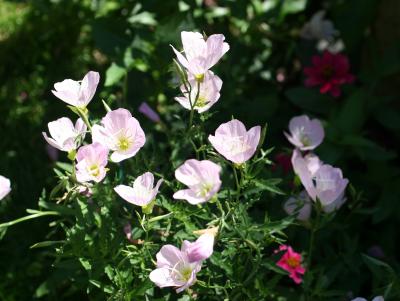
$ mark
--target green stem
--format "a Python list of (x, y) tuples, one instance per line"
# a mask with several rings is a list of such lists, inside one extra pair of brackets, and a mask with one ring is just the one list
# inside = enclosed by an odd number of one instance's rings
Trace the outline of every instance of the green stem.
[(188, 94), (189, 98), (189, 100), (191, 107), (189, 122), (189, 129), (191, 128), (193, 121), (194, 113), (194, 109), (197, 103), (199, 97), (200, 91), (200, 81), (197, 81), (197, 90), (195, 99), (193, 104), (191, 98), (191, 93)]
[(0, 228), (6, 228), (14, 225), (21, 222), (39, 217), (43, 216), (56, 215), (60, 215), (58, 212), (54, 211), (43, 211), (45, 212), (41, 212), (37, 213), (27, 216), (21, 218), (8, 222), (0, 224)]
[(237, 189), (237, 198), (239, 197), (240, 191), (240, 185), (238, 176), (236, 168), (233, 164), (232, 166), (233, 168), (235, 181)]
[(320, 220), (321, 210), (319, 205), (317, 204), (316, 208), (317, 212), (316, 220), (315, 221), (312, 226), (310, 239), (308, 255), (307, 264), (308, 269), (310, 268), (312, 261), (312, 256), (314, 245), (316, 233), (318, 231)]

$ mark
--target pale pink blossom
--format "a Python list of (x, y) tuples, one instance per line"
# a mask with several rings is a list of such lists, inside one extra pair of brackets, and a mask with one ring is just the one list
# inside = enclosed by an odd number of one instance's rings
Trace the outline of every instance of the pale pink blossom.
[(182, 245), (181, 250), (172, 245), (164, 245), (157, 254), (157, 268), (150, 273), (150, 280), (160, 287), (177, 287), (176, 291), (179, 293), (183, 291), (195, 283), (196, 279), (196, 274), (200, 271), (203, 260), (207, 259), (212, 255), (213, 251), (214, 236), (209, 234), (205, 234), (201, 236), (193, 243), (185, 240)]
[[(376, 296), (376, 297), (371, 300), (373, 301), (384, 301), (384, 300), (383, 296)], [(367, 301), (367, 299), (360, 297), (358, 297), (352, 300), (353, 301)]]
[(75, 107), (84, 108), (87, 106), (92, 99), (96, 91), (96, 89), (100, 79), (99, 72), (89, 71), (81, 81), (77, 81), (70, 79), (65, 79), (64, 81), (55, 83), (54, 86), (54, 90), (51, 92), (57, 97), (68, 104)]
[(224, 41), (225, 39), (224, 35), (220, 34), (214, 34), (210, 36), (205, 40), (201, 34), (197, 32), (188, 32), (184, 31), (180, 33), (183, 47), (184, 55), (171, 46), (177, 56), (178, 61), (192, 74), (200, 81), (203, 77), (207, 70), (214, 66), (229, 49), (229, 45)]
[(175, 97), (175, 100), (179, 102), (183, 107), (189, 110), (193, 109), (200, 113), (202, 113), (206, 111), (217, 102), (220, 97), (220, 92), (222, 85), (222, 80), (216, 75), (211, 71), (206, 71), (204, 79), (201, 83), (197, 83), (195, 78), (192, 77), (188, 80), (191, 88), (190, 94), (186, 89), (184, 84), (180, 88), (183, 95), (179, 97)]
[(307, 221), (311, 214), (312, 205), (311, 207), (311, 201), (306, 191), (302, 191), (297, 197), (290, 197), (284, 204), (284, 210), (285, 210), (287, 214), (292, 215), (296, 212), (297, 212), (296, 218), (301, 221)]
[(261, 126), (256, 126), (247, 131), (243, 123), (235, 119), (221, 125), (216, 129), (215, 136), (209, 135), (208, 139), (216, 150), (227, 159), (237, 164), (241, 164), (247, 161), (254, 155), (260, 140)]
[(303, 158), (298, 149), (295, 149), (292, 158), (292, 164), (295, 172), (299, 177), (308, 194), (313, 201), (319, 200), (325, 212), (331, 212), (340, 208), (346, 200), (344, 196), (345, 189), (348, 183), (348, 180), (343, 178), (342, 172), (339, 168), (335, 168), (330, 165), (324, 164), (314, 155), (308, 155)]
[(76, 157), (77, 162), (76, 167), (76, 175), (77, 181), (82, 183), (91, 181), (100, 182), (104, 179), (107, 171), (106, 167), (107, 163), (107, 159), (109, 151), (106, 147), (98, 143), (94, 143), (92, 144), (86, 145), (79, 148)]
[(302, 265), (302, 256), (301, 254), (294, 251), (291, 246), (282, 245), (279, 249), (274, 252), (277, 253), (282, 251), (286, 251), (277, 263), (277, 267), (278, 266), (285, 270), (289, 273), (289, 277), (293, 279), (293, 280), (296, 284), (300, 284), (302, 281), (302, 276), (305, 272), (306, 270), (305, 269)]
[(94, 125), (92, 128), (92, 136), (93, 142), (97, 142), (102, 144), (112, 150), (111, 159), (114, 162), (119, 162), (134, 156), (140, 149), (144, 145), (146, 140), (145, 135), (139, 123), (136, 118), (134, 118), (128, 110), (120, 108), (119, 109), (108, 112), (101, 122), (102, 125)]
[(220, 176), (221, 168), (220, 166), (208, 160), (199, 161), (195, 159), (191, 159), (186, 161), (183, 165), (176, 169), (175, 174), (176, 179), (187, 186), (188, 186), (188, 189), (177, 191), (173, 196), (174, 199), (185, 199), (191, 204), (197, 204), (206, 202), (212, 198), (219, 191), (221, 184)]
[(10, 193), (11, 189), (11, 183), (9, 179), (5, 177), (0, 175), (0, 200), (1, 200), (7, 196)]
[(156, 185), (154, 187), (154, 177), (152, 173), (147, 172), (142, 175), (136, 178), (133, 184), (133, 187), (124, 185), (119, 185), (114, 188), (115, 192), (122, 198), (128, 202), (141, 207), (147, 206), (150, 203), (155, 200), (157, 194), (160, 186), (163, 180), (159, 179)]
[(185, 239), (182, 245), (182, 250), (186, 252), (188, 256), (189, 262), (195, 262), (204, 260), (208, 258), (212, 255), (213, 251), (214, 241), (214, 235), (209, 233), (205, 233), (200, 236), (195, 242), (190, 242), (186, 240)]
[(142, 102), (138, 109), (138, 110), (152, 121), (157, 123), (161, 121), (159, 115), (149, 106), (147, 102)]
[(309, 116), (303, 115), (301, 116), (293, 117), (289, 123), (289, 129), (290, 133), (284, 133), (288, 140), (296, 147), (303, 151), (316, 149), (314, 148), (321, 144), (324, 138), (324, 130), (321, 123), (318, 119), (314, 119), (310, 120)]
[(80, 117), (77, 121), (76, 120), (75, 127), (72, 122), (69, 118), (63, 117), (48, 123), (48, 127), (50, 135), (50, 138), (44, 131), (42, 134), (46, 141), (53, 147), (59, 150), (67, 152), (73, 151), (79, 147), (85, 136), (87, 129), (87, 127)]
[(333, 41), (335, 36), (339, 33), (334, 27), (334, 25), (331, 21), (324, 18), (326, 13), (324, 10), (320, 10), (313, 15), (308, 23), (305, 24), (302, 29), (300, 34), (302, 38), (308, 39), (313, 40), (311, 39), (320, 40)]

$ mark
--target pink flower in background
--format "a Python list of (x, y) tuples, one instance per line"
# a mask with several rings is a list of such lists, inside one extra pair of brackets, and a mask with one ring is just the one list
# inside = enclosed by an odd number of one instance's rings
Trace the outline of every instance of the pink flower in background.
[(309, 22), (304, 25), (300, 33), (302, 38), (313, 40), (311, 39), (321, 40), (332, 41), (339, 32), (334, 28), (334, 24), (329, 20), (325, 19), (326, 11), (320, 10), (315, 13), (311, 18)]
[(298, 253), (293, 250), (291, 246), (282, 245), (279, 249), (274, 252), (277, 253), (281, 251), (286, 251), (277, 263), (277, 265), (288, 272), (289, 272), (289, 277), (293, 279), (293, 280), (296, 284), (300, 284), (302, 281), (302, 274), (303, 276), (306, 270), (302, 265), (302, 258), (301, 254)]
[(5, 177), (0, 175), (0, 200), (1, 200), (7, 196), (10, 193), (11, 189), (11, 183), (9, 179)]
[(199, 161), (195, 159), (186, 160), (183, 165), (176, 169), (175, 174), (176, 179), (187, 186), (188, 186), (188, 189), (180, 190), (174, 193), (173, 198), (176, 199), (185, 199), (191, 204), (197, 204), (206, 202), (212, 198), (219, 190), (221, 185), (220, 175), (221, 167), (213, 162), (208, 160)]
[(77, 81), (69, 79), (54, 84), (54, 90), (51, 92), (57, 97), (68, 104), (76, 107), (85, 108), (89, 103), (92, 99), (96, 91), (96, 89), (100, 79), (99, 72), (89, 71), (85, 76), (82, 81)]
[(171, 46), (177, 56), (178, 61), (197, 79), (201, 81), (203, 78), (207, 70), (214, 66), (229, 49), (229, 45), (224, 41), (225, 39), (224, 35), (220, 34), (214, 34), (210, 36), (205, 40), (201, 34), (197, 32), (188, 32), (184, 31), (180, 33), (184, 52), (184, 56), (172, 46)]
[(48, 143), (53, 147), (57, 149), (62, 151), (69, 152), (78, 148), (85, 136), (87, 129), (87, 127), (80, 117), (77, 121), (76, 120), (75, 127), (72, 122), (69, 118), (63, 117), (48, 123), (49, 132), (51, 137), (48, 137), (46, 133), (42, 132), (43, 136)]
[(100, 182), (104, 179), (107, 171), (106, 167), (109, 150), (105, 147), (98, 143), (93, 143), (79, 148), (76, 158), (77, 162), (76, 167), (76, 173), (77, 181), (82, 183), (91, 181)]
[(306, 191), (302, 191), (297, 197), (290, 197), (284, 204), (284, 209), (288, 215), (292, 215), (296, 212), (297, 212), (296, 219), (300, 220), (301, 221), (307, 221), (311, 214), (312, 205), (311, 207), (311, 201)]
[(119, 162), (134, 156), (140, 149), (144, 145), (146, 140), (145, 135), (138, 121), (131, 114), (128, 110), (120, 108), (119, 109), (108, 112), (101, 122), (102, 125), (94, 125), (92, 128), (92, 136), (93, 142), (97, 142), (102, 144), (112, 150), (111, 159), (114, 162)]
[(350, 66), (347, 57), (341, 54), (333, 54), (328, 51), (325, 51), (322, 56), (314, 56), (312, 59), (313, 66), (304, 68), (304, 73), (307, 77), (304, 84), (309, 87), (320, 86), (320, 92), (323, 94), (328, 93), (337, 98), (341, 93), (340, 86), (344, 84), (351, 83), (354, 81), (355, 77), (349, 73)]
[(216, 150), (227, 159), (237, 164), (241, 164), (247, 161), (254, 155), (260, 140), (261, 128), (260, 126), (256, 126), (247, 131), (243, 123), (235, 119), (221, 125), (216, 129), (215, 136), (209, 135), (208, 139)]
[(195, 262), (204, 260), (208, 258), (212, 255), (213, 251), (214, 241), (214, 235), (207, 233), (202, 235), (194, 242), (190, 242), (186, 240), (185, 239), (182, 245), (182, 250), (187, 253), (189, 261), (190, 262)]
[(177, 287), (176, 292), (179, 293), (183, 291), (195, 283), (196, 279), (196, 274), (200, 271), (203, 260), (204, 260), (211, 256), (213, 252), (214, 237), (208, 233), (201, 236), (193, 243), (185, 240), (182, 245), (181, 250), (172, 245), (164, 245), (157, 254), (157, 268), (150, 273), (150, 280), (160, 287)]
[[(372, 301), (384, 301), (384, 300), (383, 296), (378, 296), (374, 298), (373, 297)], [(352, 300), (350, 301), (367, 301), (367, 299), (360, 297), (358, 297)]]
[(348, 183), (348, 180), (343, 178), (342, 172), (339, 168), (335, 168), (327, 164), (323, 164), (318, 157), (312, 154), (302, 157), (299, 150), (295, 148), (292, 158), (292, 164), (295, 172), (299, 177), (310, 198), (314, 201), (318, 199), (321, 203), (322, 207), (325, 212), (331, 212), (340, 208), (342, 204), (346, 201), (344, 194), (345, 189)]
[(177, 287), (176, 292), (179, 293), (185, 290), (196, 282), (196, 275), (201, 269), (202, 261), (190, 263), (187, 253), (171, 245), (164, 245), (157, 254), (157, 268), (150, 273), (149, 278), (153, 282), (160, 288), (169, 287)]
[(159, 179), (156, 185), (154, 187), (154, 178), (153, 173), (147, 172), (142, 175), (136, 178), (134, 182), (132, 187), (124, 185), (119, 185), (114, 188), (115, 192), (122, 198), (128, 202), (138, 206), (144, 207), (150, 203), (155, 199), (158, 192), (160, 186), (163, 181), (162, 179)]
[(305, 115), (294, 117), (289, 121), (289, 129), (290, 133), (284, 133), (288, 140), (296, 147), (303, 151), (310, 150), (314, 149), (321, 144), (324, 138), (324, 130), (321, 123), (318, 119), (311, 119)]
[[(193, 106), (195, 103), (194, 109), (200, 113), (202, 113), (206, 111), (217, 102), (220, 97), (220, 92), (222, 85), (222, 80), (216, 75), (210, 71), (206, 71), (204, 79), (199, 85), (199, 90), (198, 85), (194, 78), (188, 79), (191, 87), (190, 99), (189, 98), (189, 94), (186, 90), (184, 84), (180, 87), (183, 97), (175, 97), (175, 100), (179, 102), (185, 109), (191, 110), (190, 100), (191, 100)], [(197, 95), (198, 97), (197, 101), (198, 102), (194, 103)]]
[(147, 102), (142, 102), (138, 109), (138, 110), (152, 121), (156, 123), (160, 122), (161, 121), (159, 115), (149, 106)]

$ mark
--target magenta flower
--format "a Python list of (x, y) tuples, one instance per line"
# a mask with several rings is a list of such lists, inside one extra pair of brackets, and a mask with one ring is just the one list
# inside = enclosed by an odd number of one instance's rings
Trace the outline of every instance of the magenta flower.
[(214, 235), (207, 233), (200, 235), (200, 237), (194, 242), (190, 242), (185, 240), (182, 245), (182, 250), (186, 252), (188, 256), (189, 262), (195, 262), (202, 261), (208, 258), (212, 255), (213, 251), (214, 241)]
[(160, 122), (161, 121), (159, 115), (149, 106), (147, 102), (142, 102), (138, 109), (138, 110), (152, 121), (156, 123)]
[(11, 183), (9, 179), (5, 177), (0, 175), (0, 200), (1, 200), (7, 196), (10, 193), (11, 189)]
[(215, 136), (209, 135), (208, 139), (216, 150), (227, 159), (237, 164), (241, 164), (247, 161), (254, 155), (260, 140), (261, 126), (256, 126), (247, 131), (243, 123), (235, 119), (221, 125), (216, 129)]
[(55, 96), (68, 104), (75, 107), (84, 108), (87, 106), (92, 99), (96, 91), (96, 89), (100, 79), (99, 72), (89, 71), (85, 76), (82, 81), (77, 81), (69, 79), (63, 80), (65, 81), (55, 83), (52, 92)]
[(188, 186), (188, 189), (180, 190), (174, 193), (173, 198), (176, 199), (185, 199), (191, 204), (198, 204), (206, 202), (212, 198), (219, 191), (221, 184), (220, 175), (221, 167), (213, 162), (208, 160), (199, 161), (195, 159), (186, 160), (185, 163), (175, 170), (175, 176), (178, 181)]
[(329, 165), (322, 163), (317, 156), (310, 154), (303, 158), (298, 149), (295, 149), (292, 158), (292, 164), (295, 172), (299, 177), (310, 198), (314, 201), (318, 200), (321, 202), (322, 208), (325, 212), (331, 212), (340, 208), (346, 200), (344, 197), (344, 192), (349, 180), (343, 178), (342, 172), (339, 168), (335, 168)]
[(69, 118), (63, 117), (48, 123), (48, 127), (51, 137), (48, 137), (46, 133), (42, 131), (42, 134), (46, 141), (53, 147), (62, 151), (69, 152), (74, 150), (78, 148), (84, 138), (86, 133), (87, 127), (80, 117), (77, 121), (76, 120), (75, 127), (72, 122)]
[(318, 119), (314, 119), (310, 120), (309, 116), (303, 115), (301, 116), (293, 117), (289, 123), (289, 128), (290, 134), (284, 133), (288, 140), (296, 147), (303, 151), (316, 149), (314, 148), (321, 144), (324, 138), (324, 130), (321, 123)]
[(214, 66), (229, 49), (229, 45), (224, 41), (225, 39), (224, 35), (220, 34), (214, 34), (210, 36), (205, 40), (201, 34), (197, 32), (188, 32), (184, 31), (180, 33), (184, 52), (184, 56), (171, 45), (176, 55), (179, 62), (198, 80), (202, 80), (207, 70)]
[(114, 162), (119, 162), (134, 156), (140, 149), (144, 145), (146, 140), (145, 135), (138, 121), (131, 114), (128, 110), (120, 108), (107, 113), (105, 117), (101, 120), (102, 125), (94, 125), (92, 128), (92, 134), (93, 142), (97, 142), (102, 144), (112, 150), (111, 159)]
[(204, 234), (197, 239), (194, 243), (184, 241), (180, 250), (172, 245), (164, 245), (157, 254), (157, 268), (150, 273), (150, 280), (156, 284), (159, 288), (168, 287), (176, 287), (176, 292), (179, 293), (183, 291), (195, 283), (196, 279), (196, 275), (201, 269), (202, 261), (210, 257), (213, 251), (212, 249), (214, 238), (208, 234)]
[(276, 265), (285, 270), (289, 273), (289, 277), (293, 279), (293, 280), (296, 284), (300, 284), (302, 281), (302, 274), (303, 276), (306, 270), (305, 269), (302, 265), (302, 258), (301, 254), (294, 251), (291, 246), (282, 245), (279, 249), (274, 252), (277, 253), (281, 251), (286, 251), (277, 263), (278, 264)]
[(341, 54), (333, 54), (328, 51), (325, 51), (322, 56), (314, 56), (312, 59), (313, 66), (304, 68), (304, 74), (308, 77), (305, 82), (305, 85), (309, 87), (320, 86), (320, 93), (324, 94), (329, 92), (332, 96), (337, 97), (341, 94), (340, 86), (344, 84), (351, 83), (354, 81), (355, 77), (349, 73), (350, 66), (347, 57)]
[(82, 183), (91, 181), (100, 182), (104, 179), (107, 171), (106, 167), (109, 150), (105, 147), (98, 143), (91, 144), (79, 147), (76, 158), (77, 162), (76, 167), (76, 175), (77, 181)]
[[(194, 108), (198, 113), (202, 113), (206, 111), (217, 102), (220, 96), (220, 92), (222, 85), (222, 80), (216, 75), (211, 71), (206, 71), (204, 79), (199, 85), (200, 90), (194, 78), (189, 79), (189, 83), (191, 87), (190, 100), (189, 98), (189, 94), (184, 85), (183, 84), (180, 88), (184, 96), (182, 97), (175, 97), (175, 100), (179, 102), (185, 109), (192, 110), (190, 102), (191, 101)], [(196, 96), (198, 96), (196, 103), (195, 102)]]
[(293, 215), (295, 211), (299, 211), (298, 212), (295, 218), (301, 221), (307, 221), (311, 214), (312, 205), (311, 207), (311, 201), (306, 191), (302, 191), (297, 197), (290, 197), (284, 204), (284, 209), (288, 215)]
[(153, 173), (147, 172), (142, 175), (136, 178), (134, 182), (132, 187), (124, 185), (119, 185), (114, 188), (115, 192), (122, 198), (128, 202), (138, 206), (142, 207), (146, 206), (155, 200), (157, 194), (160, 186), (163, 181), (162, 179), (159, 179), (156, 185), (154, 187), (154, 178)]

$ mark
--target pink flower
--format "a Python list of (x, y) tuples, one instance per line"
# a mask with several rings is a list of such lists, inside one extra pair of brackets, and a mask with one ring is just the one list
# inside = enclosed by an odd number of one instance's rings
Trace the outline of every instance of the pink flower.
[(43, 131), (42, 134), (46, 141), (53, 147), (62, 151), (69, 152), (78, 148), (84, 138), (86, 133), (87, 127), (80, 117), (77, 121), (76, 120), (75, 127), (72, 122), (69, 118), (63, 117), (48, 123), (48, 126), (51, 138)]
[(343, 178), (342, 172), (339, 168), (335, 168), (329, 165), (322, 163), (317, 156), (310, 154), (303, 158), (298, 149), (295, 149), (292, 158), (292, 164), (295, 172), (299, 177), (308, 194), (313, 201), (320, 200), (322, 207), (325, 212), (331, 212), (340, 208), (346, 200), (344, 197), (344, 192), (349, 180)]
[(190, 73), (194, 75), (197, 80), (202, 80), (206, 71), (215, 65), (219, 60), (229, 49), (229, 45), (225, 42), (224, 43), (225, 37), (221, 34), (214, 34), (210, 36), (205, 40), (201, 34), (197, 32), (188, 32), (184, 31), (180, 33), (184, 52), (184, 56), (172, 46), (178, 60)]
[[(189, 83), (191, 87), (190, 100), (189, 98), (189, 94), (186, 90), (184, 84), (180, 88), (184, 96), (182, 97), (175, 97), (175, 100), (179, 102), (185, 109), (191, 110), (191, 106), (190, 101), (191, 101), (194, 108), (198, 113), (202, 113), (206, 111), (217, 102), (220, 96), (220, 92), (222, 85), (222, 80), (216, 75), (211, 71), (206, 71), (204, 79), (199, 85), (200, 90), (196, 81), (193, 77), (189, 79)], [(196, 96), (198, 96), (196, 103), (195, 104)]]
[(298, 253), (293, 250), (291, 246), (287, 246), (284, 245), (274, 252), (276, 253), (282, 251), (286, 251), (277, 263), (277, 267), (278, 266), (285, 270), (289, 273), (289, 277), (293, 279), (293, 280), (296, 284), (300, 284), (302, 281), (302, 274), (303, 276), (305, 272), (305, 268), (302, 265), (302, 258), (301, 254)]
[(97, 142), (102, 144), (112, 150), (111, 159), (114, 162), (118, 162), (134, 156), (140, 149), (144, 145), (146, 140), (145, 135), (138, 121), (131, 114), (128, 110), (120, 108), (109, 112), (106, 115), (101, 121), (102, 125), (94, 125), (92, 128), (92, 134), (93, 142)]
[(186, 252), (188, 256), (189, 262), (195, 262), (204, 260), (208, 258), (212, 255), (213, 251), (214, 241), (214, 235), (207, 233), (206, 233), (202, 235), (194, 242), (184, 241), (182, 246), (182, 250)]
[(175, 176), (178, 181), (188, 186), (188, 189), (180, 190), (174, 193), (173, 198), (176, 199), (185, 199), (191, 204), (198, 204), (206, 202), (212, 198), (219, 190), (221, 185), (220, 175), (221, 167), (213, 162), (208, 160), (199, 161), (195, 159), (186, 160), (185, 163), (175, 170)]
[(92, 99), (96, 91), (96, 89), (100, 79), (99, 73), (93, 71), (89, 71), (85, 76), (82, 81), (77, 81), (69, 79), (54, 84), (54, 90), (51, 92), (57, 97), (68, 104), (76, 107), (85, 108), (89, 103)]
[[(383, 296), (378, 296), (373, 299), (371, 300), (374, 301), (384, 301), (384, 300)], [(367, 301), (367, 299), (360, 297), (358, 297), (352, 300), (353, 301)]]
[(142, 175), (136, 178), (134, 182), (132, 187), (124, 185), (119, 185), (114, 188), (115, 192), (122, 198), (128, 202), (138, 206), (144, 207), (150, 203), (155, 199), (158, 192), (160, 186), (163, 180), (161, 179), (159, 180), (154, 188), (154, 178), (153, 173), (147, 172)]
[(337, 97), (341, 94), (340, 86), (347, 83), (352, 83), (355, 79), (353, 75), (349, 73), (350, 66), (347, 57), (341, 54), (333, 54), (328, 51), (325, 51), (322, 56), (314, 56), (312, 59), (313, 66), (304, 68), (304, 74), (309, 77), (305, 80), (305, 85), (309, 87), (320, 86), (320, 92), (323, 94), (330, 92), (332, 96)]
[(149, 106), (147, 102), (142, 102), (138, 109), (138, 110), (152, 121), (157, 123), (160, 122), (160, 118), (158, 114)]
[(310, 199), (306, 191), (302, 191), (297, 197), (291, 197), (285, 202), (284, 206), (284, 210), (285, 210), (287, 214), (291, 215), (295, 212), (298, 211), (296, 218), (301, 221), (307, 221), (309, 218), (311, 214), (311, 210), (312, 208)]
[(303, 151), (316, 149), (314, 148), (321, 144), (324, 138), (324, 130), (321, 123), (318, 119), (314, 119), (310, 120), (309, 116), (303, 115), (301, 116), (293, 117), (289, 123), (289, 128), (290, 134), (284, 133), (288, 140), (296, 147)]
[(93, 143), (79, 148), (77, 154), (76, 158), (77, 162), (76, 167), (76, 173), (77, 181), (82, 183), (91, 181), (100, 182), (104, 179), (107, 171), (106, 167), (109, 150), (100, 144), (98, 143)]
[(291, 156), (288, 154), (282, 152), (275, 155), (274, 159), (277, 163), (272, 166), (272, 170), (275, 171), (277, 168), (277, 166), (280, 166), (284, 173), (286, 174), (290, 171), (292, 170), (291, 160)]
[(193, 243), (186, 241), (184, 241), (180, 250), (172, 245), (164, 245), (157, 254), (157, 268), (150, 273), (150, 280), (156, 284), (160, 288), (173, 286), (177, 288), (175, 292), (180, 293), (195, 283), (196, 279), (196, 275), (201, 269), (202, 261), (211, 256), (213, 246), (214, 238), (208, 234), (204, 234)]
[(7, 196), (10, 193), (11, 189), (11, 183), (9, 179), (5, 177), (0, 175), (0, 200), (1, 200)]
[(215, 136), (209, 135), (208, 139), (216, 150), (227, 159), (237, 164), (241, 164), (247, 161), (254, 155), (260, 140), (261, 126), (256, 126), (247, 131), (243, 123), (235, 119), (221, 125), (216, 129)]

